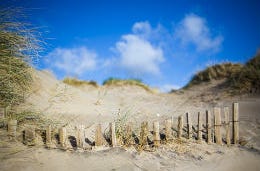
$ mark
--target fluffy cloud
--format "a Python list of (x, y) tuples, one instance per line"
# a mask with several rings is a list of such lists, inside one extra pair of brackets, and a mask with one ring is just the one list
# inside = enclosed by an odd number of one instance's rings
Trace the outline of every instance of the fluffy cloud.
[(146, 39), (149, 39), (150, 36), (153, 31), (153, 30), (149, 22), (147, 21), (143, 21), (145, 22), (137, 22), (133, 25), (132, 30), (132, 32), (136, 35), (137, 35)]
[(187, 45), (191, 44), (195, 46), (197, 51), (201, 52), (202, 51), (214, 51), (214, 52), (218, 51), (224, 38), (221, 36), (212, 37), (211, 33), (207, 25), (206, 20), (194, 14), (190, 14), (185, 17), (179, 24), (179, 25), (176, 30), (174, 36), (178, 39), (180, 40), (183, 45)]
[(47, 58), (47, 64), (52, 68), (56, 68), (65, 72), (67, 73), (65, 74), (70, 74), (80, 76), (85, 72), (87, 71), (94, 70), (96, 67), (97, 63), (96, 58), (97, 58), (97, 54), (96, 53), (89, 50), (85, 47), (79, 47), (77, 48), (57, 48), (55, 49), (47, 55), (46, 60)]
[(119, 66), (124, 69), (137, 76), (139, 76), (145, 74), (159, 75), (160, 73), (160, 69), (159, 64), (163, 62), (164, 60), (163, 50), (161, 48), (154, 45), (149, 40), (150, 32), (153, 30), (148, 22), (139, 22), (134, 24), (132, 29), (134, 33), (125, 35), (122, 36), (120, 41), (117, 42), (115, 46), (115, 50), (118, 55), (119, 61)]

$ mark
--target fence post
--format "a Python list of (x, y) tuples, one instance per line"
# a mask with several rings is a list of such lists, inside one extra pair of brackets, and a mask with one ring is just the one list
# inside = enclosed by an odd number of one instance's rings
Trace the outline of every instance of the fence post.
[(187, 130), (188, 138), (187, 136), (188, 139), (192, 138), (192, 124), (191, 119), (189, 113), (186, 113), (187, 121)]
[(154, 145), (156, 147), (158, 147), (160, 144), (160, 139), (159, 126), (159, 122), (157, 121), (153, 123), (153, 132), (154, 136), (153, 134), (154, 139), (153, 137)]
[(76, 134), (77, 138), (76, 136), (77, 143), (77, 147), (83, 148), (85, 136), (84, 138), (84, 126), (82, 125), (78, 125), (76, 129)]
[(165, 119), (165, 132), (166, 142), (170, 142), (171, 141), (173, 137), (172, 136), (172, 124), (171, 119), (167, 119), (166, 121)]
[(48, 127), (47, 125), (46, 132), (46, 146), (49, 148), (51, 146), (52, 140), (52, 134), (51, 136), (52, 128), (50, 124)]
[(211, 121), (211, 112), (207, 110), (206, 111), (206, 122), (207, 136), (207, 143), (210, 144), (212, 143), (212, 136)]
[(234, 144), (238, 144), (239, 142), (239, 103), (233, 103), (233, 134)]
[(178, 131), (177, 136), (180, 140), (182, 136), (183, 126), (183, 116), (179, 116), (178, 119)]
[(59, 129), (59, 140), (62, 148), (66, 148), (67, 135), (67, 131), (65, 127), (63, 127)]
[(230, 139), (230, 128), (229, 113), (229, 108), (228, 107), (224, 107), (225, 122), (226, 136), (226, 142), (228, 146), (231, 144)]
[(202, 129), (201, 116), (200, 112), (198, 112), (198, 124), (197, 137), (198, 141), (201, 141), (202, 139)]
[(110, 130), (110, 139), (112, 147), (116, 147), (117, 146), (116, 135), (115, 127), (115, 123), (114, 122), (109, 124)]
[(102, 133), (101, 124), (98, 124), (96, 128), (95, 139), (95, 146), (102, 146)]
[(143, 147), (144, 146), (148, 145), (147, 136), (148, 138), (148, 123), (149, 122), (145, 121), (141, 123), (141, 127), (140, 138), (140, 143)]
[(11, 140), (12, 139), (16, 137), (17, 122), (17, 120), (9, 120), (8, 123), (8, 134)]
[(216, 143), (220, 145), (222, 144), (221, 128), (221, 112), (219, 107), (214, 107), (214, 112), (215, 128), (215, 135)]

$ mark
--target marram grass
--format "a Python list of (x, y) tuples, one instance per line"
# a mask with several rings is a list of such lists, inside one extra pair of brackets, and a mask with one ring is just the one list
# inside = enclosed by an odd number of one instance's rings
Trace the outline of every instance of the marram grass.
[(38, 53), (40, 49), (40, 41), (38, 40), (34, 29), (29, 28), (28, 24), (20, 22), (18, 16), (22, 16), (21, 9), (14, 9), (9, 8), (5, 9), (0, 9), (0, 106), (14, 106), (21, 103), (24, 100), (26, 93), (30, 92), (32, 80), (32, 68), (31, 64), (35, 62), (38, 57)]

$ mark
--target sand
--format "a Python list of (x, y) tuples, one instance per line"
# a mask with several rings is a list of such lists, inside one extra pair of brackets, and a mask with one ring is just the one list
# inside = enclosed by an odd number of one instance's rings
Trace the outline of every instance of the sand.
[[(37, 71), (35, 76), (37, 80), (33, 91), (27, 100), (26, 104), (21, 106), (19, 110), (23, 110), (28, 109), (40, 112), (50, 118), (68, 122), (71, 127), (81, 124), (87, 127), (86, 135), (93, 139), (93, 130), (96, 124), (101, 123), (104, 131), (107, 127), (108, 123), (114, 121), (117, 117), (119, 113), (122, 116), (126, 115), (129, 122), (133, 122), (136, 128), (140, 127), (140, 123), (145, 120), (149, 122), (158, 121), (161, 123), (168, 118), (172, 118), (176, 127), (178, 115), (183, 115), (187, 112), (190, 112), (195, 123), (197, 112), (201, 112), (204, 119), (205, 114), (205, 110), (211, 110), (215, 106), (222, 107), (227, 106), (231, 107), (233, 102), (239, 102), (240, 106), (240, 138), (247, 144), (244, 146), (230, 146), (209, 145), (204, 142), (199, 144), (194, 140), (188, 141), (181, 144), (163, 145), (159, 148), (151, 152), (146, 151), (138, 152), (133, 148), (111, 148), (98, 151), (64, 151), (57, 149), (48, 150), (41, 146), (33, 147), (27, 147), (18, 142), (9, 143), (4, 143), (6, 134), (5, 130), (1, 130), (1, 142), (0, 147), (1, 157), (0, 162), (1, 170), (26, 170), (30, 171), (35, 170), (63, 171), (72, 170), (242, 170), (260, 170), (260, 97), (256, 95), (248, 95), (238, 96), (230, 98), (218, 88), (215, 87), (222, 81), (211, 82), (213, 83), (194, 87), (192, 89), (170, 94), (148, 92), (140, 87), (130, 86), (103, 86), (96, 88), (91, 86), (77, 87), (68, 86), (59, 81), (50, 73), (46, 71)], [(14, 148), (19, 150), (14, 152)]]

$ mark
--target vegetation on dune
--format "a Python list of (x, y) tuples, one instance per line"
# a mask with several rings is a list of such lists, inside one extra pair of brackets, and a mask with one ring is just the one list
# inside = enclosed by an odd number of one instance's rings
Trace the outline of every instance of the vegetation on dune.
[(199, 84), (203, 82), (208, 82), (212, 80), (218, 80), (231, 77), (235, 74), (240, 72), (243, 67), (241, 64), (225, 63), (221, 63), (223, 64), (218, 64), (211, 66), (208, 67), (204, 70), (200, 71), (196, 74), (193, 77), (186, 87), (189, 87), (194, 85)]
[(209, 82), (213, 80), (215, 80), (226, 79), (225, 83), (230, 89), (230, 91), (236, 94), (237, 93), (259, 92), (260, 88), (260, 54), (259, 52), (256, 56), (251, 59), (244, 65), (240, 64), (226, 63), (218, 64), (208, 67), (204, 70), (201, 71), (194, 75), (190, 82), (184, 88), (188, 88), (194, 85), (196, 85), (200, 84), (204, 82)]
[(258, 54), (247, 62), (243, 67), (240, 72), (237, 73), (232, 76), (229, 80), (232, 85), (236, 91), (241, 92), (259, 92), (260, 88), (260, 53), (258, 53)]
[(90, 85), (96, 87), (98, 87), (98, 84), (94, 81), (87, 81), (79, 80), (75, 78), (66, 77), (63, 81), (63, 83), (73, 86), (77, 87), (78, 86)]
[(141, 87), (147, 91), (151, 92), (152, 91), (149, 86), (145, 85), (142, 81), (143, 80), (137, 79), (124, 79), (112, 78), (113, 77), (109, 78), (103, 82), (103, 85), (112, 86), (110, 85), (120, 86), (129, 85), (133, 86), (137, 86)]
[(38, 53), (40, 49), (40, 42), (36, 34), (35, 30), (30, 28), (28, 24), (21, 22), (19, 22), (19, 18), (16, 17), (22, 15), (22, 14), (20, 9), (0, 9), (0, 106), (16, 105), (21, 103), (24, 99), (27, 92), (30, 91), (30, 87), (33, 79), (32, 76), (32, 69), (31, 64), (36, 61), (38, 57)]

